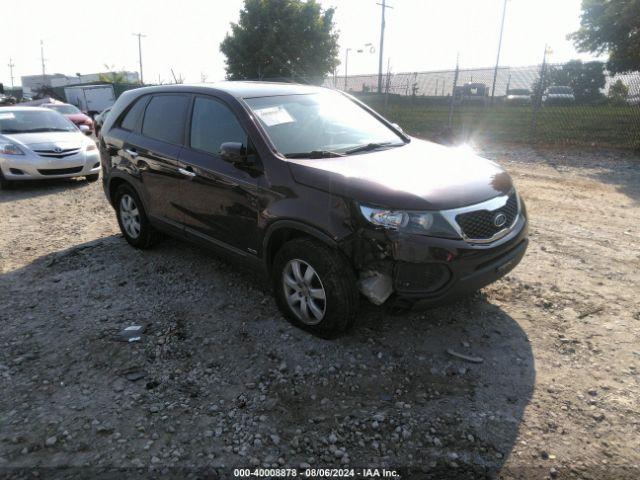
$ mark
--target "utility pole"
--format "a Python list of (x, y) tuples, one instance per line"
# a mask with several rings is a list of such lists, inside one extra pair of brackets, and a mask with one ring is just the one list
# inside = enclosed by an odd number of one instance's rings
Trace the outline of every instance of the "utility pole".
[(42, 69), (43, 85), (45, 81), (46, 72), (45, 74), (45, 64), (44, 51), (43, 40), (40, 40), (41, 54), (41, 63)]
[(10, 75), (11, 85), (12, 91), (14, 88), (14, 82), (13, 67), (15, 67), (15, 65), (12, 60), (12, 58), (10, 58), (8, 65), (8, 66), (10, 70)]
[(494, 73), (493, 80), (493, 84), (491, 98), (491, 103), (493, 104), (494, 97), (495, 95), (496, 83), (499, 65), (504, 27), (505, 21), (507, 4), (508, 0), (504, 0), (502, 16), (498, 47), (497, 58)]
[(457, 54), (456, 67), (453, 83), (452, 92), (450, 100), (449, 116), (448, 121), (448, 127), (451, 133), (453, 130), (453, 122), (455, 94), (458, 80), (459, 76), (459, 53)]
[(381, 30), (380, 39), (379, 62), (378, 85), (378, 93), (381, 94), (383, 81), (382, 82), (383, 72), (383, 54), (384, 46), (385, 24), (386, 26), (385, 17), (386, 9), (389, 8), (393, 8), (393, 7), (386, 5), (386, 0), (382, 0), (382, 3), (378, 3), (381, 7), (382, 12), (381, 17)]
[(147, 36), (141, 33), (133, 33), (133, 35), (138, 37), (139, 60), (140, 82), (141, 86), (143, 83), (143, 72), (142, 59), (141, 38), (143, 38)]
[(348, 65), (349, 53), (352, 49), (351, 48), (347, 48), (345, 54), (345, 68), (344, 87), (344, 91), (346, 92), (348, 88), (347, 81), (348, 83)]
[(535, 141), (537, 130), (537, 122), (538, 112), (541, 107), (545, 81), (546, 68), (547, 64), (547, 58), (548, 54), (552, 53), (550, 47), (546, 43), (544, 52), (542, 64), (540, 72), (540, 77), (537, 95), (534, 100), (530, 133), (530, 140), (533, 144)]

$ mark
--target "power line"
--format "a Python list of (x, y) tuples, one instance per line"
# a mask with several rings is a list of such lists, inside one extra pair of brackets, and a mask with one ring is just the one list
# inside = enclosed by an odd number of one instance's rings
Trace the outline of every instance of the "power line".
[(382, 12), (381, 15), (381, 27), (380, 42), (379, 61), (378, 84), (378, 93), (381, 94), (382, 92), (383, 62), (384, 38), (385, 32), (385, 28), (386, 24), (385, 17), (386, 9), (389, 8), (393, 8), (393, 7), (386, 5), (386, 0), (382, 0), (382, 3), (378, 3), (381, 7)]
[(143, 38), (147, 36), (141, 33), (133, 33), (133, 35), (138, 37), (139, 60), (140, 82), (141, 86), (143, 83), (143, 72), (142, 55), (141, 42), (141, 38)]

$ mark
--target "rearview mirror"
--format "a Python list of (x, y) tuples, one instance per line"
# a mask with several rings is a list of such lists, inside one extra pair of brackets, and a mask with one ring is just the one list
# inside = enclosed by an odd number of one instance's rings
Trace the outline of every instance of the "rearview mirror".
[(226, 142), (221, 144), (220, 149), (220, 156), (222, 159), (231, 163), (238, 163), (244, 161), (246, 157), (246, 150), (242, 143), (236, 142)]

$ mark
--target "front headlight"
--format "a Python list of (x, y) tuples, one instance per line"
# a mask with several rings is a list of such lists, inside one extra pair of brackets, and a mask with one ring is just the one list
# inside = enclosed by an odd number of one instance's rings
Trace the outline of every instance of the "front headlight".
[(0, 154), (11, 155), (24, 155), (24, 152), (16, 145), (12, 143), (4, 143), (0, 144)]
[(405, 211), (382, 209), (364, 205), (360, 205), (360, 210), (362, 214), (370, 223), (382, 227), (397, 230), (401, 232), (438, 237), (451, 238), (460, 238), (459, 234), (439, 212), (429, 212)]

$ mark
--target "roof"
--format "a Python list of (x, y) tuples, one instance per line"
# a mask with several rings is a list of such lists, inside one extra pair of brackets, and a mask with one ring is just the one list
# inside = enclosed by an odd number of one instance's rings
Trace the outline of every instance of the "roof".
[[(252, 81), (227, 81), (223, 82), (192, 84), (165, 85), (146, 87), (142, 88), (146, 91), (199, 91), (204, 93), (208, 91), (212, 91), (224, 92), (238, 98), (246, 98), (284, 95), (317, 93), (328, 89), (322, 87), (289, 83), (264, 82)], [(142, 89), (135, 89), (139, 91)]]

